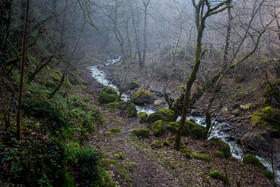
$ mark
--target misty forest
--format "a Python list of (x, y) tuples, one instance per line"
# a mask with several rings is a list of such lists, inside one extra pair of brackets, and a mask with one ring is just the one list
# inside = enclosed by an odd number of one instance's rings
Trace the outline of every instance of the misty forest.
[(44, 186), (67, 187), (82, 186), (105, 187), (153, 187), (232, 186), (241, 187), (256, 186), (275, 187), (280, 186), (280, 0), (0, 0), (0, 180), (0, 186)]

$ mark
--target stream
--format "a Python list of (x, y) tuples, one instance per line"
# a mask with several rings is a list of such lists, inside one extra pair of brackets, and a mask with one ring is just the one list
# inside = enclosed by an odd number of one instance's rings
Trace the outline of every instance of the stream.
[[(244, 153), (241, 145), (237, 144), (237, 142), (229, 139), (230, 135), (224, 131), (223, 132), (222, 127), (230, 128), (231, 126), (230, 124), (226, 123), (220, 123), (216, 121), (213, 121), (213, 127), (210, 135), (208, 139), (214, 138), (214, 137), (222, 139), (225, 142), (229, 145), (231, 150), (232, 156), (241, 162), (243, 159)], [(118, 91), (119, 90), (118, 86), (114, 85), (111, 81), (108, 80), (105, 72), (101, 70), (96, 66), (91, 66), (89, 68), (92, 74), (92, 77), (98, 82), (105, 86), (108, 86), (113, 88), (117, 90)], [(201, 126), (206, 126), (205, 117), (201, 116), (189, 116), (186, 120), (191, 120), (198, 124), (203, 125)], [(145, 112), (149, 115), (155, 112), (156, 111), (150, 108), (137, 105), (135, 105), (137, 110), (137, 112)], [(269, 160), (266, 158), (256, 155), (259, 160), (271, 171), (272, 171), (272, 166)], [(105, 66), (109, 66), (115, 64), (121, 60), (121, 56), (117, 58), (112, 60), (108, 60), (105, 64)], [(280, 168), (276, 169), (275, 168), (276, 174), (275, 179), (278, 184), (280, 184)], [(128, 94), (124, 93), (123, 93), (121, 98), (125, 101), (126, 101), (130, 100), (130, 96)], [(180, 115), (177, 119), (178, 122), (181, 118)]]

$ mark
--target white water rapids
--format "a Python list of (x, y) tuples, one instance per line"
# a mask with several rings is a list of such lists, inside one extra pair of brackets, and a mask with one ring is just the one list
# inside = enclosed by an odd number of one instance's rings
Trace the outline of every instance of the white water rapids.
[[(242, 161), (244, 155), (242, 147), (234, 141), (230, 141), (230, 140), (226, 138), (230, 135), (225, 132), (221, 131), (221, 126), (230, 126), (229, 124), (225, 123), (219, 123), (215, 121), (214, 120), (214, 125), (211, 132), (209, 139), (216, 137), (221, 139), (229, 145), (231, 150), (232, 156), (240, 161)], [(88, 68), (91, 70), (92, 76), (95, 80), (105, 86), (108, 86), (113, 88), (117, 90), (119, 90), (118, 86), (114, 85), (112, 82), (107, 79), (105, 72), (97, 68), (97, 66), (92, 66)], [(195, 123), (199, 124), (203, 126), (206, 126), (205, 117), (199, 116), (190, 116), (186, 118), (189, 120), (194, 119)], [(147, 107), (136, 105), (136, 108), (138, 112), (145, 112), (149, 115), (155, 112), (156, 111)], [(271, 162), (267, 159), (260, 156), (256, 157), (271, 171), (272, 171), (272, 167)], [(280, 168), (276, 169), (276, 165), (274, 171), (276, 171), (275, 176), (276, 174), (275, 179), (278, 184), (280, 184)], [(118, 59), (109, 60), (105, 65), (105, 66), (109, 66), (114, 64), (120, 61), (121, 57), (116, 58)], [(121, 98), (125, 101), (126, 101), (130, 100), (130, 96), (124, 93), (123, 93)], [(178, 117), (177, 121), (181, 119)]]

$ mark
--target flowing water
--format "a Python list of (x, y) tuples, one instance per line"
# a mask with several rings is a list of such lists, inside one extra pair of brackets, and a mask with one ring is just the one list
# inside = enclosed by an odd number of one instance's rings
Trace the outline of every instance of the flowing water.
[[(229, 145), (231, 150), (232, 156), (240, 161), (242, 161), (244, 155), (242, 147), (234, 141), (229, 138), (230, 135), (222, 130), (222, 127), (229, 127), (231, 126), (227, 123), (220, 123), (216, 121), (213, 121), (213, 126), (209, 139), (216, 137), (221, 139)], [(92, 76), (95, 80), (102, 84), (102, 85), (111, 87), (117, 90), (119, 90), (118, 86), (114, 85), (112, 82), (107, 79), (105, 72), (97, 68), (97, 66), (93, 66), (88, 68), (91, 70)], [(190, 116), (186, 118), (188, 119), (186, 120), (193, 120), (198, 124), (203, 125), (201, 126), (206, 126), (205, 117), (201, 116)], [(156, 111), (150, 108), (137, 105), (136, 106), (137, 112), (145, 112), (149, 115), (155, 112)], [(269, 160), (260, 156), (256, 156), (271, 172), (272, 170), (272, 166)], [(121, 57), (116, 58), (118, 59), (109, 60), (105, 65), (105, 66), (109, 66), (114, 64), (120, 61)], [(280, 168), (278, 168), (278, 171), (276, 168), (276, 176), (275, 178), (277, 183), (280, 184)], [(130, 96), (124, 93), (123, 93), (121, 98), (125, 101), (126, 101), (130, 100)], [(178, 121), (182, 118), (178, 117), (177, 121)]]

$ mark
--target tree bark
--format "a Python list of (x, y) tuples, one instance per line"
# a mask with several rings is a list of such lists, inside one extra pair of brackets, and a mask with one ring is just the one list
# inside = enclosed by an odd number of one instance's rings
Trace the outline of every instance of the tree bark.
[(27, 33), (28, 23), (29, 12), (30, 0), (26, 0), (26, 4), (25, 19), (24, 31), (23, 35), (22, 48), (21, 65), (21, 70), (19, 88), (19, 93), (18, 102), (16, 119), (17, 125), (17, 130), (16, 134), (17, 140), (20, 140), (21, 136), (21, 108), (23, 91), (23, 87), (24, 71), (25, 60), (26, 46)]

